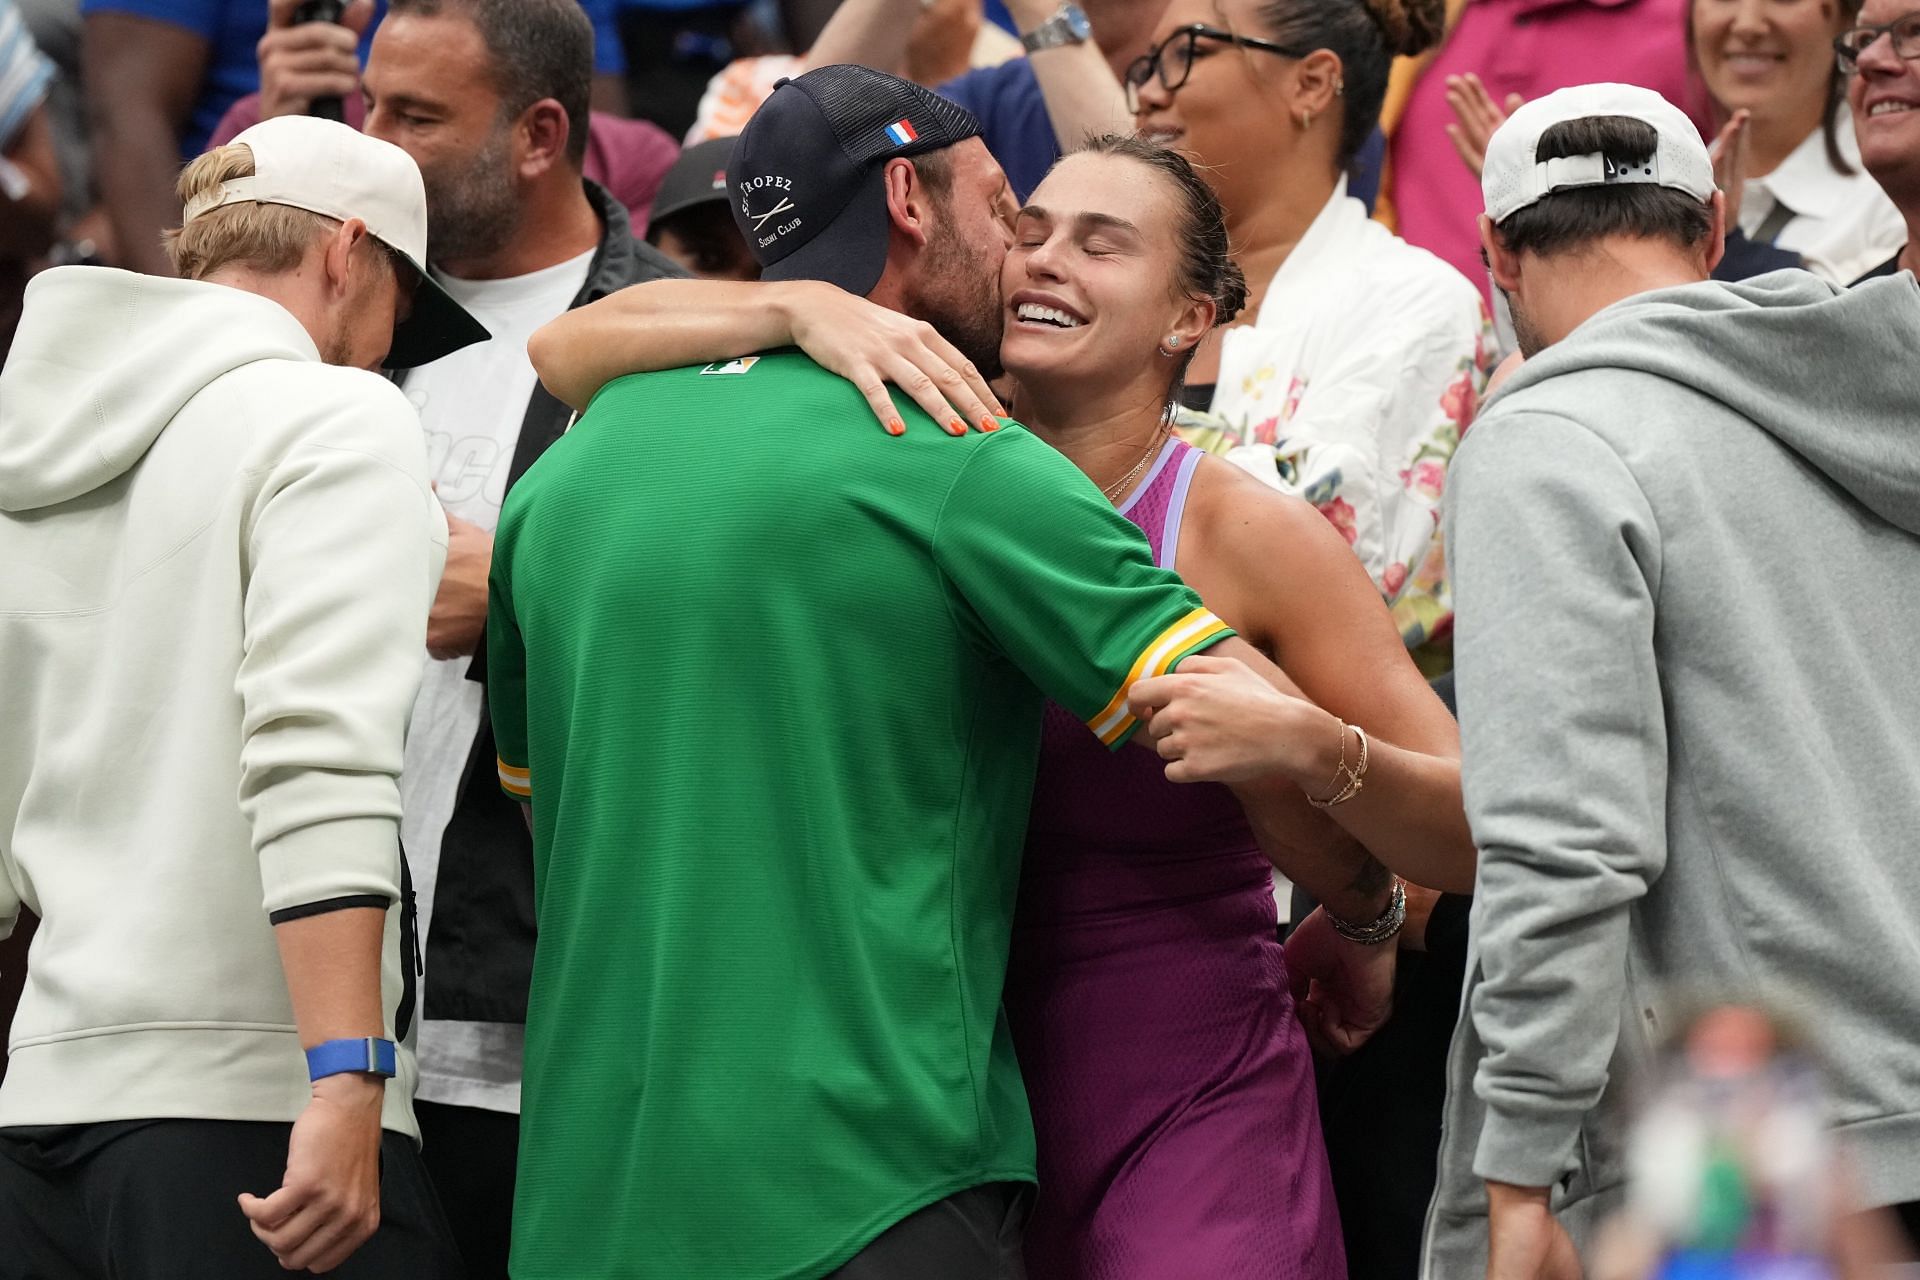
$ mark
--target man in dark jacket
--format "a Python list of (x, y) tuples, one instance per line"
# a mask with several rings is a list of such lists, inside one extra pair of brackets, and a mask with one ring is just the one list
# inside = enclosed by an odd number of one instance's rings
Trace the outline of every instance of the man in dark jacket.
[(427, 931), (419, 1106), (426, 1156), (474, 1280), (505, 1276), (518, 1132), (521, 1042), (533, 948), (531, 847), (524, 821), (494, 785), (481, 644), (493, 530), (505, 492), (566, 427), (569, 411), (539, 387), (524, 348), (530, 332), (562, 313), (633, 282), (682, 274), (669, 260), (633, 238), (625, 210), (581, 174), (593, 57), (591, 26), (576, 0), (392, 0), (365, 68), (366, 131), (406, 148), (423, 171), (435, 233), (434, 275), (492, 332), (492, 340), (410, 373), (401, 384), (427, 431), (429, 465), (450, 529), (448, 564), (428, 625), (428, 662), (408, 741), (403, 782), (403, 841)]

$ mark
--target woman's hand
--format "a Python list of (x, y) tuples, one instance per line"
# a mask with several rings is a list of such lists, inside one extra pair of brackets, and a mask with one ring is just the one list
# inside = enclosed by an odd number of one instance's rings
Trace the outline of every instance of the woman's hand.
[(987, 432), (995, 429), (1006, 412), (976, 367), (930, 325), (824, 283), (810, 283), (788, 308), (793, 342), (819, 364), (856, 385), (879, 423), (892, 435), (905, 433), (904, 421), (886, 389), (891, 383), (952, 434), (963, 435), (970, 426)]
[(1321, 745), (1335, 741), (1334, 719), (1305, 699), (1288, 681), (1289, 692), (1283, 692), (1237, 659), (1201, 654), (1184, 659), (1173, 674), (1138, 681), (1129, 692), (1129, 706), (1142, 721), (1149, 740), (1167, 764), (1165, 774), (1169, 781), (1243, 783), (1281, 775), (1292, 776), (1301, 768), (1303, 736), (1319, 723)]
[(1743, 108), (1735, 111), (1719, 132), (1710, 147), (1715, 181), (1725, 198), (1725, 220), (1729, 229), (1738, 229), (1743, 196), (1748, 150), (1750, 112)]
[(1495, 102), (1477, 75), (1468, 73), (1463, 76), (1446, 77), (1446, 100), (1456, 119), (1456, 123), (1445, 126), (1446, 133), (1462, 160), (1477, 179), (1481, 175), (1486, 148), (1492, 135), (1511, 113), (1525, 102), (1519, 93), (1509, 94), (1503, 108)]

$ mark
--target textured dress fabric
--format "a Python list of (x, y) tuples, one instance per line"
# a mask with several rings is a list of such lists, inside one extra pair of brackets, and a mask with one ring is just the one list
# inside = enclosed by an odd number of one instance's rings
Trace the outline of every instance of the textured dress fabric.
[[(1341, 1235), (1317, 1113), (1311, 1057), (1290, 998), (1268, 866), (1232, 793), (1223, 786), (1169, 784), (1157, 757), (1139, 748), (1109, 755), (1064, 708), (1048, 708), (1006, 990), (1006, 1006), (1034, 1117), (1040, 1190), (1026, 1240), (1029, 1271), (1048, 1280), (1144, 1280), (1185, 1275), (1227, 1280), (1335, 1280), (1347, 1276)], [(1173, 439), (1122, 513), (1143, 528), (1162, 566), (1173, 566), (1185, 500), (1201, 452)]]

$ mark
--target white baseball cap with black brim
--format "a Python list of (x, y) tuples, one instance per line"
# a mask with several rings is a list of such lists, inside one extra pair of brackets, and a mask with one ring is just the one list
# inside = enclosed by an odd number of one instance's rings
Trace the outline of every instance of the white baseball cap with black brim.
[(213, 191), (189, 203), (183, 214), (183, 224), (227, 205), (248, 202), (289, 206), (341, 221), (359, 217), (372, 236), (411, 265), (418, 278), (410, 316), (395, 327), (386, 367), (406, 369), (428, 364), (469, 345), (489, 339), (491, 334), (438, 284), (427, 271), (427, 211), (423, 179), (415, 162), (404, 150), (337, 122), (309, 116), (282, 116), (260, 122), (233, 138), (251, 149), (255, 174), (226, 181)]
[[(1629, 184), (1650, 184), (1681, 191), (1706, 204), (1717, 190), (1708, 151), (1691, 119), (1653, 90), (1614, 83), (1598, 83), (1562, 89), (1524, 103), (1489, 138), (1481, 175), (1486, 214), (1497, 226), (1517, 212), (1554, 193), (1583, 188)], [(1596, 117), (1625, 117), (1652, 127), (1657, 137), (1656, 152), (1641, 164), (1626, 165), (1599, 152), (1540, 161), (1536, 155), (1543, 134), (1559, 124)]]

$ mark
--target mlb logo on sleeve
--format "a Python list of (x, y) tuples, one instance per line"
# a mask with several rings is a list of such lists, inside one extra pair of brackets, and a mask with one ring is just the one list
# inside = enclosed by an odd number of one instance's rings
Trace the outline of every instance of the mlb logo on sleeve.
[(737, 375), (747, 373), (762, 358), (758, 356), (748, 356), (721, 363), (709, 364), (701, 370), (702, 375)]
[(904, 118), (888, 125), (885, 131), (888, 137), (897, 145), (903, 146), (911, 142), (916, 141), (919, 135), (909, 120)]

